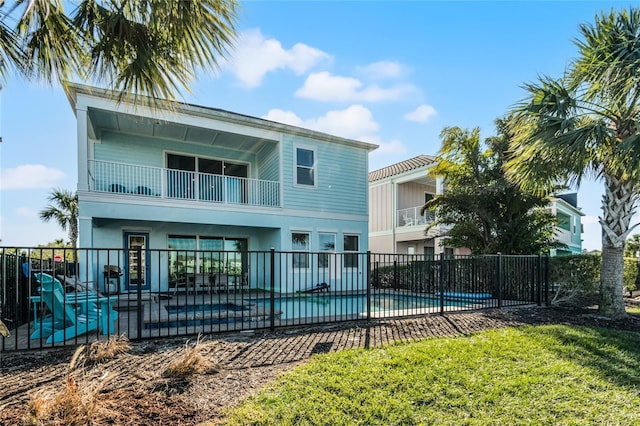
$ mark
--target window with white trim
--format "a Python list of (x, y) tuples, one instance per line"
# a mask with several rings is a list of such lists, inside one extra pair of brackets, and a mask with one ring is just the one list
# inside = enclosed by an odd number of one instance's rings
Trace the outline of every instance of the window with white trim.
[(304, 269), (309, 267), (310, 234), (305, 232), (292, 232), (292, 249), (295, 253), (292, 254), (292, 264), (293, 268)]
[(359, 235), (348, 235), (344, 234), (344, 268), (358, 268), (359, 262), (358, 260), (359, 258), (358, 254), (359, 250)]
[(319, 244), (318, 267), (321, 268), (328, 268), (330, 265), (330, 259), (331, 253), (335, 252), (336, 240), (336, 234), (332, 233), (319, 233)]
[(316, 154), (315, 150), (306, 148), (296, 147), (295, 150), (296, 163), (295, 183), (296, 185), (311, 186), (315, 186), (315, 172)]

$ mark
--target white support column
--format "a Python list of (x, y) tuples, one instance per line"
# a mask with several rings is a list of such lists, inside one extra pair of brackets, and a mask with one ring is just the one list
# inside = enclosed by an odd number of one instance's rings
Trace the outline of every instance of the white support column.
[[(99, 290), (100, 277), (96, 277), (94, 274), (95, 268), (95, 253), (86, 253), (86, 250), (79, 250), (78, 268), (77, 275), (81, 280), (93, 281), (92, 285), (95, 290)], [(78, 248), (85, 249), (93, 247), (93, 242), (92, 219), (85, 217), (80, 217), (78, 229), (79, 233)]]
[(77, 105), (76, 108), (77, 130), (77, 143), (78, 145), (77, 154), (78, 178), (77, 191), (88, 191), (89, 187), (88, 164), (88, 146), (89, 142), (88, 133), (88, 125), (87, 108), (83, 105)]
[[(442, 255), (444, 251), (444, 247), (442, 247), (441, 243), (443, 238), (434, 238), (434, 255)], [(436, 195), (443, 194), (444, 190), (444, 179), (438, 175), (436, 178)], [(439, 230), (442, 225), (438, 225)]]

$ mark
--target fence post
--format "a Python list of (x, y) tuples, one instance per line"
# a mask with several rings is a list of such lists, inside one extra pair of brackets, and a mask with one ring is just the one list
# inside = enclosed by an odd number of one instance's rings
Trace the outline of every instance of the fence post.
[[(141, 340), (142, 336), (142, 323), (143, 319), (142, 304), (142, 284), (142, 247), (138, 246), (136, 250), (137, 262), (137, 275), (138, 279), (137, 292), (137, 341)], [(145, 280), (146, 278), (146, 270), (145, 272)], [(146, 265), (146, 258), (145, 260), (145, 267)]]
[(440, 256), (440, 260), (439, 265), (440, 263), (439, 280), (440, 310), (440, 314), (443, 315), (444, 313), (444, 280), (445, 260), (443, 255), (442, 253), (438, 256)]
[(397, 260), (394, 256), (393, 269), (393, 289), (396, 290), (398, 289), (398, 279), (397, 264)]
[(537, 284), (538, 288), (537, 295), (537, 305), (541, 307), (542, 301), (542, 255), (538, 253), (537, 266)]
[(547, 253), (545, 256), (545, 260), (544, 264), (545, 266), (544, 275), (544, 279), (545, 305), (548, 306), (549, 304), (549, 288), (550, 266), (550, 261), (549, 256)]
[(371, 252), (367, 250), (367, 260), (366, 283), (366, 292), (367, 314), (367, 320), (370, 320), (371, 306), (371, 284), (370, 280), (371, 262)]
[(275, 284), (274, 286), (275, 280), (275, 249), (271, 247), (270, 254), (270, 330), (273, 331), (275, 330)]
[(503, 287), (504, 283), (503, 270), (503, 257), (501, 253), (498, 253), (498, 308), (502, 308)]

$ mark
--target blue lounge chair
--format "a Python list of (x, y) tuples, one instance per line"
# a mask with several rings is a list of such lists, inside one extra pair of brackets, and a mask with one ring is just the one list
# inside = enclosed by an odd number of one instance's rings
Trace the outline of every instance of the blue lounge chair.
[[(104, 297), (94, 293), (73, 293), (65, 294), (64, 289), (60, 281), (50, 275), (38, 272), (35, 276), (40, 285), (40, 296), (34, 296), (30, 298), (34, 306), (34, 330), (30, 337), (31, 339), (46, 338), (46, 343), (62, 342), (93, 330), (101, 329), (103, 335), (115, 333), (115, 322), (118, 317), (118, 312), (113, 310), (112, 303), (117, 300), (117, 296)], [(38, 306), (46, 306), (51, 313), (45, 315), (41, 312), (38, 320)]]

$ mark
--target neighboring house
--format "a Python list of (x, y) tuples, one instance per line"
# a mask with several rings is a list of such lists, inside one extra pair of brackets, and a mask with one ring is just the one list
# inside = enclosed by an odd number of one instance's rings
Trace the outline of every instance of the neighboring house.
[[(253, 277), (261, 272), (240, 253), (249, 251), (338, 252), (365, 252), (369, 249), (367, 237), (368, 215), (367, 184), (368, 154), (378, 146), (223, 110), (182, 103), (169, 103), (161, 110), (117, 102), (114, 93), (92, 87), (71, 85), (69, 99), (77, 119), (78, 153), (79, 246), (83, 248), (104, 248), (141, 249), (142, 259), (136, 259), (134, 250), (127, 257), (122, 250), (108, 263), (124, 265), (120, 291), (144, 290), (167, 291), (166, 271), (182, 264), (189, 273), (236, 269), (244, 272), (254, 268)], [(341, 280), (341, 275), (366, 268), (346, 255), (342, 265), (314, 265), (333, 270), (332, 280)], [(281, 270), (311, 271), (314, 256), (289, 256)], [(195, 251), (228, 250), (239, 254), (222, 265)], [(100, 273), (105, 259), (84, 266)], [(145, 264), (142, 278), (136, 275), (138, 260)], [(150, 259), (147, 250), (168, 250)]]
[(401, 254), (416, 254), (428, 256), (443, 253), (453, 254), (453, 249), (440, 246), (438, 239), (433, 238), (437, 233), (435, 229), (425, 235), (425, 230), (428, 224), (434, 220), (434, 214), (428, 211), (421, 216), (420, 212), (424, 204), (436, 194), (442, 192), (442, 180), (428, 177), (428, 170), (434, 162), (435, 158), (427, 155), (418, 156), (369, 173), (369, 249), (376, 253)]
[(583, 227), (581, 222), (581, 218), (584, 214), (577, 204), (577, 193), (559, 194), (551, 198), (551, 202), (550, 211), (556, 218), (558, 222), (556, 229), (556, 240), (567, 247), (559, 249), (552, 249), (550, 255), (553, 256), (557, 255), (578, 254), (582, 253), (582, 239)]

